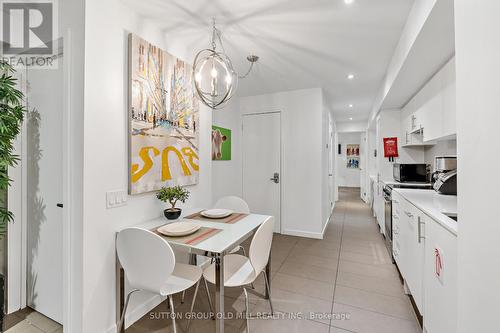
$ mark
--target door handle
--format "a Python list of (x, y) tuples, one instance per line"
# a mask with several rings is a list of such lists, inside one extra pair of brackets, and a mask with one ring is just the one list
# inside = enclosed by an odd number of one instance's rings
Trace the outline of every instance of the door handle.
[(275, 172), (272, 179), (271, 177), (270, 180), (277, 184), (278, 182), (279, 184), (279, 173)]
[(425, 223), (421, 221), (421, 217), (419, 215), (418, 220), (418, 243), (421, 243), (421, 240), (426, 238), (423, 236), (422, 235), (422, 229), (421, 225)]

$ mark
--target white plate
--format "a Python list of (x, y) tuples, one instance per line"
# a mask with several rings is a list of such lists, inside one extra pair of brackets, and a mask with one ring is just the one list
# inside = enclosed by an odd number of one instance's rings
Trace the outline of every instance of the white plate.
[(201, 225), (190, 222), (173, 222), (175, 223), (170, 223), (159, 228), (156, 230), (160, 233), (167, 236), (183, 236), (191, 234), (195, 232), (200, 229)]
[(232, 213), (233, 215), (233, 211), (228, 209), (207, 209), (209, 210), (202, 211), (200, 214), (205, 217), (210, 218), (223, 218), (231, 215)]

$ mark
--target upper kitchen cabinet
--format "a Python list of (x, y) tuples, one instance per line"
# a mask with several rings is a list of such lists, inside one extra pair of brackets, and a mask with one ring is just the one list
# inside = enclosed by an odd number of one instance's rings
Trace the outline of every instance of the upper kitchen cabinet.
[(433, 144), (435, 141), (449, 138), (456, 135), (456, 103), (455, 70), (455, 58), (452, 58), (449, 62), (444, 65), (405, 106), (402, 113), (401, 124), (405, 141), (404, 145), (408, 146), (425, 145)]

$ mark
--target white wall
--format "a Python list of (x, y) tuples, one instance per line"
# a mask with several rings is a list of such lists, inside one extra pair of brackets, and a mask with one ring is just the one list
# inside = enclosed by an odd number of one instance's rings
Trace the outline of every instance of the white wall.
[[(338, 149), (336, 149), (337, 163), (339, 171), (339, 175), (338, 184), (341, 187), (360, 187), (360, 169), (347, 168), (347, 159), (346, 150), (348, 144), (361, 144), (361, 132), (353, 133), (338, 133), (338, 143), (341, 144), (341, 155), (338, 154)], [(360, 154), (360, 159), (363, 158)]]
[(382, 110), (379, 115), (379, 131), (377, 135), (377, 171), (380, 175), (380, 180), (393, 180), (393, 162), (389, 162), (388, 158), (384, 158), (383, 138), (390, 137), (398, 137), (398, 149), (399, 157), (395, 158), (395, 162), (400, 163), (423, 163), (424, 159), (424, 152), (422, 147), (402, 148), (404, 137), (403, 131), (401, 127), (401, 120), (402, 112), (398, 108), (393, 110)]
[[(282, 232), (286, 234), (322, 238), (322, 227), (328, 215), (328, 197), (324, 187), (327, 183), (325, 163), (327, 156), (323, 101), (321, 89), (308, 89), (240, 98), (240, 110), (242, 114), (281, 111), (283, 145), (282, 176), (283, 183), (282, 202)], [(214, 184), (225, 180), (213, 178)], [(303, 207), (309, 207), (305, 211)]]
[[(130, 31), (168, 50), (168, 43), (164, 43), (162, 31), (144, 20), (118, 0), (102, 1), (86, 0), (85, 53), (86, 62), (85, 75), (84, 161), (84, 185), (83, 274), (83, 332), (112, 332), (115, 328), (115, 232), (121, 228), (161, 216), (163, 205), (155, 198), (154, 193), (133, 196), (129, 196), (126, 206), (113, 209), (106, 209), (105, 198), (106, 191), (119, 189), (126, 190), (128, 181), (127, 118), (127, 72), (128, 68), (127, 53), (128, 48), (127, 37)], [(189, 187), (192, 195), (186, 205), (198, 207), (208, 206), (212, 203), (210, 146), (211, 112), (205, 108), (200, 108), (200, 176), (198, 185)], [(129, 318), (138, 318), (150, 309), (138, 308), (138, 304), (150, 300), (150, 295), (142, 294), (133, 297), (129, 313)], [(154, 299), (150, 305), (154, 305), (160, 299)], [(175, 54), (183, 58), (183, 54)]]
[(337, 125), (337, 131), (342, 133), (351, 132), (362, 132), (366, 130), (368, 126), (368, 122), (366, 121), (354, 122), (356, 121), (350, 121), (348, 122), (338, 122)]
[(231, 129), (232, 133), (231, 161), (212, 161), (212, 188), (213, 200), (215, 201), (224, 196), (233, 195), (242, 197), (242, 192), (241, 139), (241, 116), (239, 103), (239, 99), (235, 97), (225, 108), (213, 111), (213, 125)]
[(430, 146), (424, 148), (424, 163), (431, 165), (431, 170), (433, 170), (435, 160), (433, 159), (437, 156), (450, 155), (457, 155), (457, 142), (456, 138), (451, 140), (437, 141), (436, 145)]
[(457, 137), (458, 159), (458, 213), (459, 217), (458, 232), (458, 333), (481, 332), (496, 332), (500, 326), (499, 306), (500, 302), (500, 266), (497, 261), (500, 256), (500, 246), (499, 242), (500, 226), (498, 213), (500, 180), (497, 175), (500, 162), (498, 125), (500, 121), (500, 88), (498, 81), (500, 74), (500, 44), (498, 43), (500, 2), (495, 0), (472, 1), (468, 0), (455, 0), (457, 87)]

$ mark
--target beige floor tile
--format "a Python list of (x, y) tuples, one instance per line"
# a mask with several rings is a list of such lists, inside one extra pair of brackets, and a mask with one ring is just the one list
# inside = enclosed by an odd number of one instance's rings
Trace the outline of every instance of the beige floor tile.
[(416, 317), (415, 316), (409, 300), (380, 294), (352, 288), (338, 285), (335, 291), (335, 302), (344, 304), (392, 316), (410, 320)]
[[(269, 332), (276, 333), (305, 333), (303, 332), (312, 333), (329, 333), (329, 326), (318, 322), (304, 319), (296, 319), (292, 320), (288, 319), (282, 320), (278, 319), (274, 319), (260, 320), (255, 319), (250, 321), (250, 332), (260, 332), (265, 333)], [(241, 332), (246, 332), (244, 326), (240, 328)]]
[[(278, 289), (275, 289), (272, 294), (272, 299), (274, 310), (286, 313), (300, 313), (307, 319), (318, 321), (329, 325), (330, 320), (323, 314), (331, 314), (332, 302), (300, 294), (290, 292)], [(263, 309), (266, 311), (270, 311), (268, 300), (261, 300), (257, 305), (256, 309)], [(310, 316), (310, 313), (318, 314), (318, 316)]]
[(380, 279), (372, 277), (361, 275), (344, 272), (340, 271), (335, 282), (339, 285), (354, 288), (378, 293), (390, 296), (399, 297), (405, 299), (408, 297), (404, 294), (403, 285), (395, 280), (393, 283), (388, 283), (387, 279)]
[(287, 258), (284, 262), (293, 262), (310, 265), (332, 269), (336, 270), (338, 262), (338, 254), (336, 253), (328, 257), (321, 257), (314, 255), (303, 254), (298, 251), (293, 251)]
[(322, 267), (300, 263), (295, 262), (292, 260), (288, 260), (280, 267), (279, 273), (281, 273), (300, 277), (324, 282), (334, 284), (337, 272), (336, 267), (330, 268)]
[(346, 251), (341, 251), (340, 259), (343, 260), (351, 261), (365, 264), (378, 265), (392, 265), (392, 261), (386, 249), (381, 249), (373, 248), (370, 254), (363, 254), (354, 252)]
[(30, 324), (27, 320), (23, 320), (13, 327), (7, 330), (6, 333), (45, 333), (45, 332), (34, 326)]
[(333, 299), (334, 286), (333, 283), (329, 283), (297, 277), (295, 276), (278, 273), (273, 281), (273, 288), (279, 289), (322, 299), (329, 301)]
[(391, 283), (392, 282), (396, 283), (399, 279), (398, 274), (395, 268), (390, 266), (380, 265), (372, 265), (343, 260), (340, 260), (339, 265), (339, 271), (344, 272), (367, 276), (384, 279), (388, 279)]
[(61, 327), (62, 326), (58, 323), (43, 315), (39, 313), (34, 311), (27, 315), (25, 320), (26, 320), (33, 325), (37, 327), (44, 332), (49, 333), (55, 332), (55, 331)]
[(313, 246), (301, 245), (297, 244), (292, 250), (290, 254), (292, 255), (299, 254), (303, 254), (315, 256), (320, 257), (333, 258), (338, 257), (340, 250), (340, 248), (336, 249), (333, 249), (325, 247), (321, 247), (317, 245)]
[(349, 314), (349, 320), (332, 320), (331, 325), (337, 327), (360, 333), (418, 333), (422, 331), (415, 320), (407, 320), (381, 314), (342, 304), (334, 303), (334, 313), (344, 313)]

